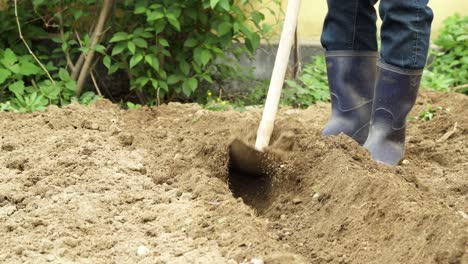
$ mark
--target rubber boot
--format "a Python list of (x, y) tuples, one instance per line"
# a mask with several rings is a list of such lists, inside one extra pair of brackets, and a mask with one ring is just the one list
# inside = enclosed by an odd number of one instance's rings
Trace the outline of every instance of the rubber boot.
[(416, 100), (422, 74), (422, 70), (407, 70), (383, 63), (379, 61), (375, 93), (369, 136), (364, 146), (369, 150), (374, 160), (393, 166), (399, 164), (404, 155), (406, 127), (406, 119), (408, 114), (414, 105)]
[(327, 72), (328, 76), (331, 99), (332, 113), (322, 133), (325, 136), (339, 135), (341, 133), (348, 135), (362, 145), (367, 139), (371, 114), (374, 88), (376, 77), (376, 65), (378, 56), (378, 52), (348, 51), (332, 51), (326, 53)]

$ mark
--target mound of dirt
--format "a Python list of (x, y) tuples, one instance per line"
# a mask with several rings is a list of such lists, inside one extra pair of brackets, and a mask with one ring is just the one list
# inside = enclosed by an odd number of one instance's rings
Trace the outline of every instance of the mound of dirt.
[(407, 156), (402, 165), (392, 168), (373, 162), (365, 150), (345, 136), (325, 138), (319, 135), (329, 113), (329, 104), (320, 104), (305, 110), (281, 109), (273, 139), (272, 151), (276, 151), (282, 159), (275, 166), (275, 173), (263, 179), (229, 174), (228, 145), (238, 135), (252, 144), (262, 109), (253, 108), (244, 113), (206, 111), (195, 105), (171, 104), (154, 108), (125, 111), (103, 99), (91, 107), (72, 105), (62, 108), (50, 107), (44, 112), (29, 114), (0, 113), (0, 241), (0, 263), (300, 263), (468, 263), (468, 101), (465, 95), (423, 92), (411, 116), (417, 116), (430, 105), (437, 111), (431, 121), (416, 120), (409, 122)]

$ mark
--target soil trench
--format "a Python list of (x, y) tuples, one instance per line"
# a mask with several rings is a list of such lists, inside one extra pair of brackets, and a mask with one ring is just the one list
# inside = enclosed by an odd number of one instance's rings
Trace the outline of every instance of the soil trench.
[(261, 109), (253, 108), (244, 113), (206, 111), (195, 105), (171, 104), (159, 107), (125, 111), (102, 99), (91, 108), (73, 104), (65, 108), (50, 107), (44, 112), (29, 114), (0, 114), (0, 263), (258, 263), (255, 259), (271, 263), (468, 263), (468, 101), (465, 95), (422, 92), (410, 117), (417, 116), (430, 105), (437, 110), (432, 121), (413, 120), (408, 123), (407, 153), (403, 164), (393, 168), (373, 162), (366, 151), (346, 136), (323, 138), (320, 133), (329, 113), (329, 104), (319, 104), (304, 110), (281, 108), (269, 152), (281, 157), (269, 165), (274, 172), (261, 177), (230, 172), (228, 146), (240, 134), (247, 143), (253, 143)]

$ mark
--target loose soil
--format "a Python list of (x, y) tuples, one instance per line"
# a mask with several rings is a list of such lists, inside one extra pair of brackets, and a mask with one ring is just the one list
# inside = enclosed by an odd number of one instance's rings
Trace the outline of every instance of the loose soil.
[(416, 116), (430, 105), (435, 109), (442, 107), (431, 121), (414, 120), (409, 123), (406, 158), (402, 165), (392, 168), (372, 161), (367, 151), (345, 136), (323, 138), (320, 133), (329, 113), (329, 104), (318, 104), (306, 110), (282, 108), (279, 115), (270, 152), (281, 158), (273, 165), (275, 173), (262, 178), (229, 174), (228, 145), (237, 136), (252, 144), (261, 110), (253, 107), (244, 113), (206, 111), (196, 105), (171, 104), (159, 107), (125, 111), (103, 99), (91, 107), (72, 105), (62, 108), (50, 107), (44, 112), (29, 114), (0, 113), (0, 263), (316, 263), (468, 263), (468, 99), (465, 95), (422, 92), (411, 116)]

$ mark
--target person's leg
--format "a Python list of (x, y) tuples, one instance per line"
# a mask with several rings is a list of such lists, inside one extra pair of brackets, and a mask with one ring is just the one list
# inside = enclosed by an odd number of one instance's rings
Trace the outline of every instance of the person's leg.
[(377, 52), (376, 27), (376, 13), (374, 7), (376, 0), (328, 0), (329, 11), (325, 20), (322, 36), (322, 44), (326, 51), (327, 72), (331, 97), (332, 113), (323, 131), (323, 135), (328, 136), (343, 133), (353, 138), (360, 144), (364, 144), (368, 134), (376, 72)]
[(322, 45), (326, 51), (346, 50), (363, 51), (377, 51), (376, 22), (377, 16), (374, 6), (377, 0), (327, 0), (328, 8), (328, 12), (325, 19), (321, 39)]
[(391, 165), (396, 165), (403, 159), (405, 145), (406, 119), (416, 100), (422, 74), (426, 61), (430, 39), (431, 24), (433, 17), (432, 11), (427, 5), (429, 0), (382, 0), (380, 6), (380, 12), (383, 22), (381, 32), (382, 41), (381, 60), (378, 64), (377, 77), (369, 136), (364, 146), (368, 149), (375, 160)]
[(381, 62), (404, 69), (423, 69), (425, 65), (430, 44), (430, 40), (431, 26), (433, 18), (433, 13), (431, 9), (428, 5), (429, 0), (381, 0), (379, 11), (382, 20), (381, 35)]

